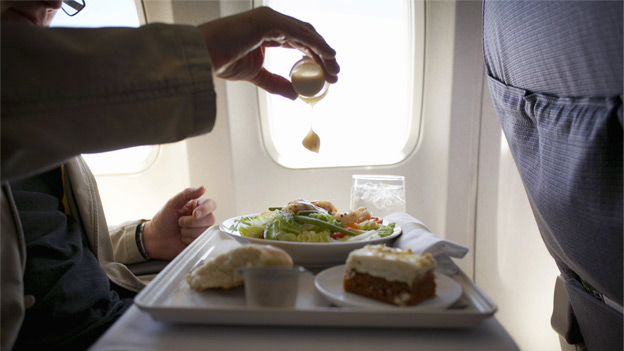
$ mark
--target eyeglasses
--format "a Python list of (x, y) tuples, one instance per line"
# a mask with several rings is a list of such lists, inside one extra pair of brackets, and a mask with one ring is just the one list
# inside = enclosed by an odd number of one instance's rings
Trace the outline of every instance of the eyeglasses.
[(83, 10), (86, 5), (84, 0), (63, 0), (62, 9), (68, 16), (74, 16), (80, 12), (82, 10)]

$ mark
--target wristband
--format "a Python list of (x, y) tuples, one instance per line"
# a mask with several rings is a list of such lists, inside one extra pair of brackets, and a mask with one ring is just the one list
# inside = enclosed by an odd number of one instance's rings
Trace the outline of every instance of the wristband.
[(149, 221), (147, 220), (142, 220), (137, 226), (136, 228), (135, 237), (136, 244), (139, 251), (142, 257), (146, 260), (150, 260), (151, 258), (147, 253), (145, 247), (143, 237), (145, 224)]

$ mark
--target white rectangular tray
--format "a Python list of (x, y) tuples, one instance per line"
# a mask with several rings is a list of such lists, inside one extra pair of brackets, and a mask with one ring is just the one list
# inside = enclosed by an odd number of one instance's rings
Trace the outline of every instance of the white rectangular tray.
[(333, 306), (315, 290), (313, 275), (301, 279), (296, 306), (291, 308), (246, 307), (243, 288), (198, 292), (190, 289), (184, 276), (203, 260), (209, 259), (240, 244), (223, 233), (216, 227), (212, 227), (200, 236), (158, 274), (154, 280), (135, 298), (136, 305), (151, 316), (154, 320), (168, 322), (231, 325), (275, 325), (292, 326), (375, 327), (410, 328), (463, 328), (475, 326), (496, 312), (497, 306), (461, 271), (453, 277), (462, 287), (463, 294), (459, 301), (446, 310), (413, 310), (389, 306), (388, 308), (347, 308)]

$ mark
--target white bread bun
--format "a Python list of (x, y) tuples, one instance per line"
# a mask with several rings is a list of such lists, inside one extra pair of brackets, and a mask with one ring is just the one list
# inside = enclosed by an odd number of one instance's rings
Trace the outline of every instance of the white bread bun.
[(248, 267), (273, 266), (278, 266), (293, 267), (293, 261), (289, 254), (281, 249), (270, 245), (250, 244), (245, 244), (219, 255), (212, 260), (206, 262), (186, 275), (186, 279), (192, 289), (197, 290), (204, 290), (214, 288), (228, 289), (239, 286), (243, 284), (243, 277), (239, 272), (239, 268)]

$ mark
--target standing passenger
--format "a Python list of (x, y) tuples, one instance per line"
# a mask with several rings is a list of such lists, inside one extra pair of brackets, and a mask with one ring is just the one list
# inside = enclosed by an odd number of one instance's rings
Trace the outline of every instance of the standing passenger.
[(623, 40), (622, 1), (485, 1), (483, 16), (484, 53), (491, 96), (515, 161), (523, 180), (537, 223), (546, 246), (561, 271), (571, 308), (568, 326), (553, 325), (568, 342), (591, 351), (622, 350), (623, 248), (623, 221), (622, 126)]

